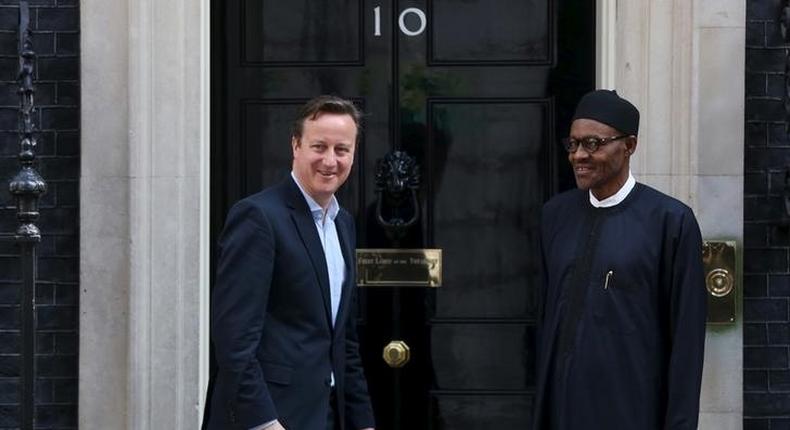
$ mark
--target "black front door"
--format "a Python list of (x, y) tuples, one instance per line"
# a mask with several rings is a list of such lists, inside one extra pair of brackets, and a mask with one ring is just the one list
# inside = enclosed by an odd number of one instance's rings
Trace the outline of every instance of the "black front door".
[[(569, 112), (580, 95), (594, 87), (594, 0), (439, 0), (401, 1), (231, 0), (215, 2), (213, 11), (212, 234), (220, 232), (225, 213), (235, 201), (285, 177), (290, 170), (289, 127), (299, 105), (316, 94), (333, 93), (353, 99), (366, 113), (355, 169), (339, 196), (342, 205), (356, 216), (359, 248), (439, 248), (443, 250), (443, 286), (439, 288), (401, 287), (361, 288), (359, 305), (359, 326), (364, 360), (379, 429), (529, 429), (534, 383), (534, 290), (539, 281), (537, 243), (540, 206), (551, 194), (570, 185), (564, 159), (555, 142), (567, 132)], [(394, 150), (405, 151), (419, 163), (418, 222), (398, 241), (387, 235), (376, 217), (375, 163)], [(411, 360), (400, 368), (391, 368), (382, 358), (383, 347), (395, 339), (409, 345)]]

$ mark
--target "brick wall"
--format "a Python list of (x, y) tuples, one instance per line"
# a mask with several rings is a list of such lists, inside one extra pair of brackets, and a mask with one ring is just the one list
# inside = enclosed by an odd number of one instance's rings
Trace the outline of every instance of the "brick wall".
[(783, 103), (784, 91), (784, 71), (787, 46), (783, 41), (778, 20), (785, 2), (779, 0), (748, 0), (746, 31), (746, 112), (744, 269), (744, 429), (765, 430), (790, 429), (790, 365), (788, 357), (790, 342), (790, 328), (788, 312), (788, 298), (790, 294), (790, 268), (788, 264), (790, 245), (790, 216), (785, 215), (784, 200), (786, 169), (790, 168), (790, 143), (786, 129), (786, 117)]
[[(39, 171), (48, 184), (48, 192), (42, 199), (40, 226), (43, 236), (39, 249), (39, 281), (36, 296), (38, 306), (36, 410), (36, 429), (72, 429), (77, 427), (78, 276), (79, 166), (79, 19), (78, 0), (31, 0), (31, 25), (34, 30), (33, 47), (37, 55), (36, 70), (36, 124), (40, 130), (38, 138)], [(0, 0), (0, 232), (11, 232), (16, 226), (13, 204), (6, 185), (18, 169), (18, 141), (17, 54), (18, 0)], [(0, 429), (14, 428), (18, 425), (19, 351), (20, 344), (18, 307), (19, 293), (18, 259), (14, 245), (0, 241)]]

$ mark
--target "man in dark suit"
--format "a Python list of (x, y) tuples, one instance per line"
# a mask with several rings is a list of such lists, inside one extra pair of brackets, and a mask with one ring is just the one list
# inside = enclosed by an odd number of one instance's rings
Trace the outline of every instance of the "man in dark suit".
[(354, 314), (355, 278), (355, 228), (352, 216), (338, 205), (334, 193), (346, 180), (352, 168), (361, 114), (350, 101), (331, 96), (319, 96), (303, 106), (292, 132), (293, 163), (291, 175), (279, 184), (239, 201), (229, 212), (221, 239), (216, 282), (213, 290), (211, 332), (218, 369), (211, 401), (208, 430), (240, 429), (297, 430), (350, 430), (373, 429), (373, 416), (358, 349)]

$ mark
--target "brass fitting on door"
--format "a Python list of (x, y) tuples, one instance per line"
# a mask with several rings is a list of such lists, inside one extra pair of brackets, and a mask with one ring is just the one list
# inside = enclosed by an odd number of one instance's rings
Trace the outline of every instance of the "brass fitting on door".
[(405, 342), (398, 340), (393, 340), (383, 348), (383, 360), (392, 368), (400, 368), (407, 364), (410, 359), (410, 349)]
[(703, 259), (705, 274), (705, 282), (708, 295), (708, 309), (707, 322), (711, 324), (734, 323), (736, 319), (737, 278), (736, 267), (736, 243), (732, 241), (720, 241), (706, 240), (703, 244)]

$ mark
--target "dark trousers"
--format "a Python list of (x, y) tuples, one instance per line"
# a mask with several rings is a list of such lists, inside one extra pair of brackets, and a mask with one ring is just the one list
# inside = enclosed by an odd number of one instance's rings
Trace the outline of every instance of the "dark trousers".
[(327, 430), (340, 430), (339, 418), (336, 394), (334, 387), (331, 390), (329, 406), (328, 409), (327, 426)]

